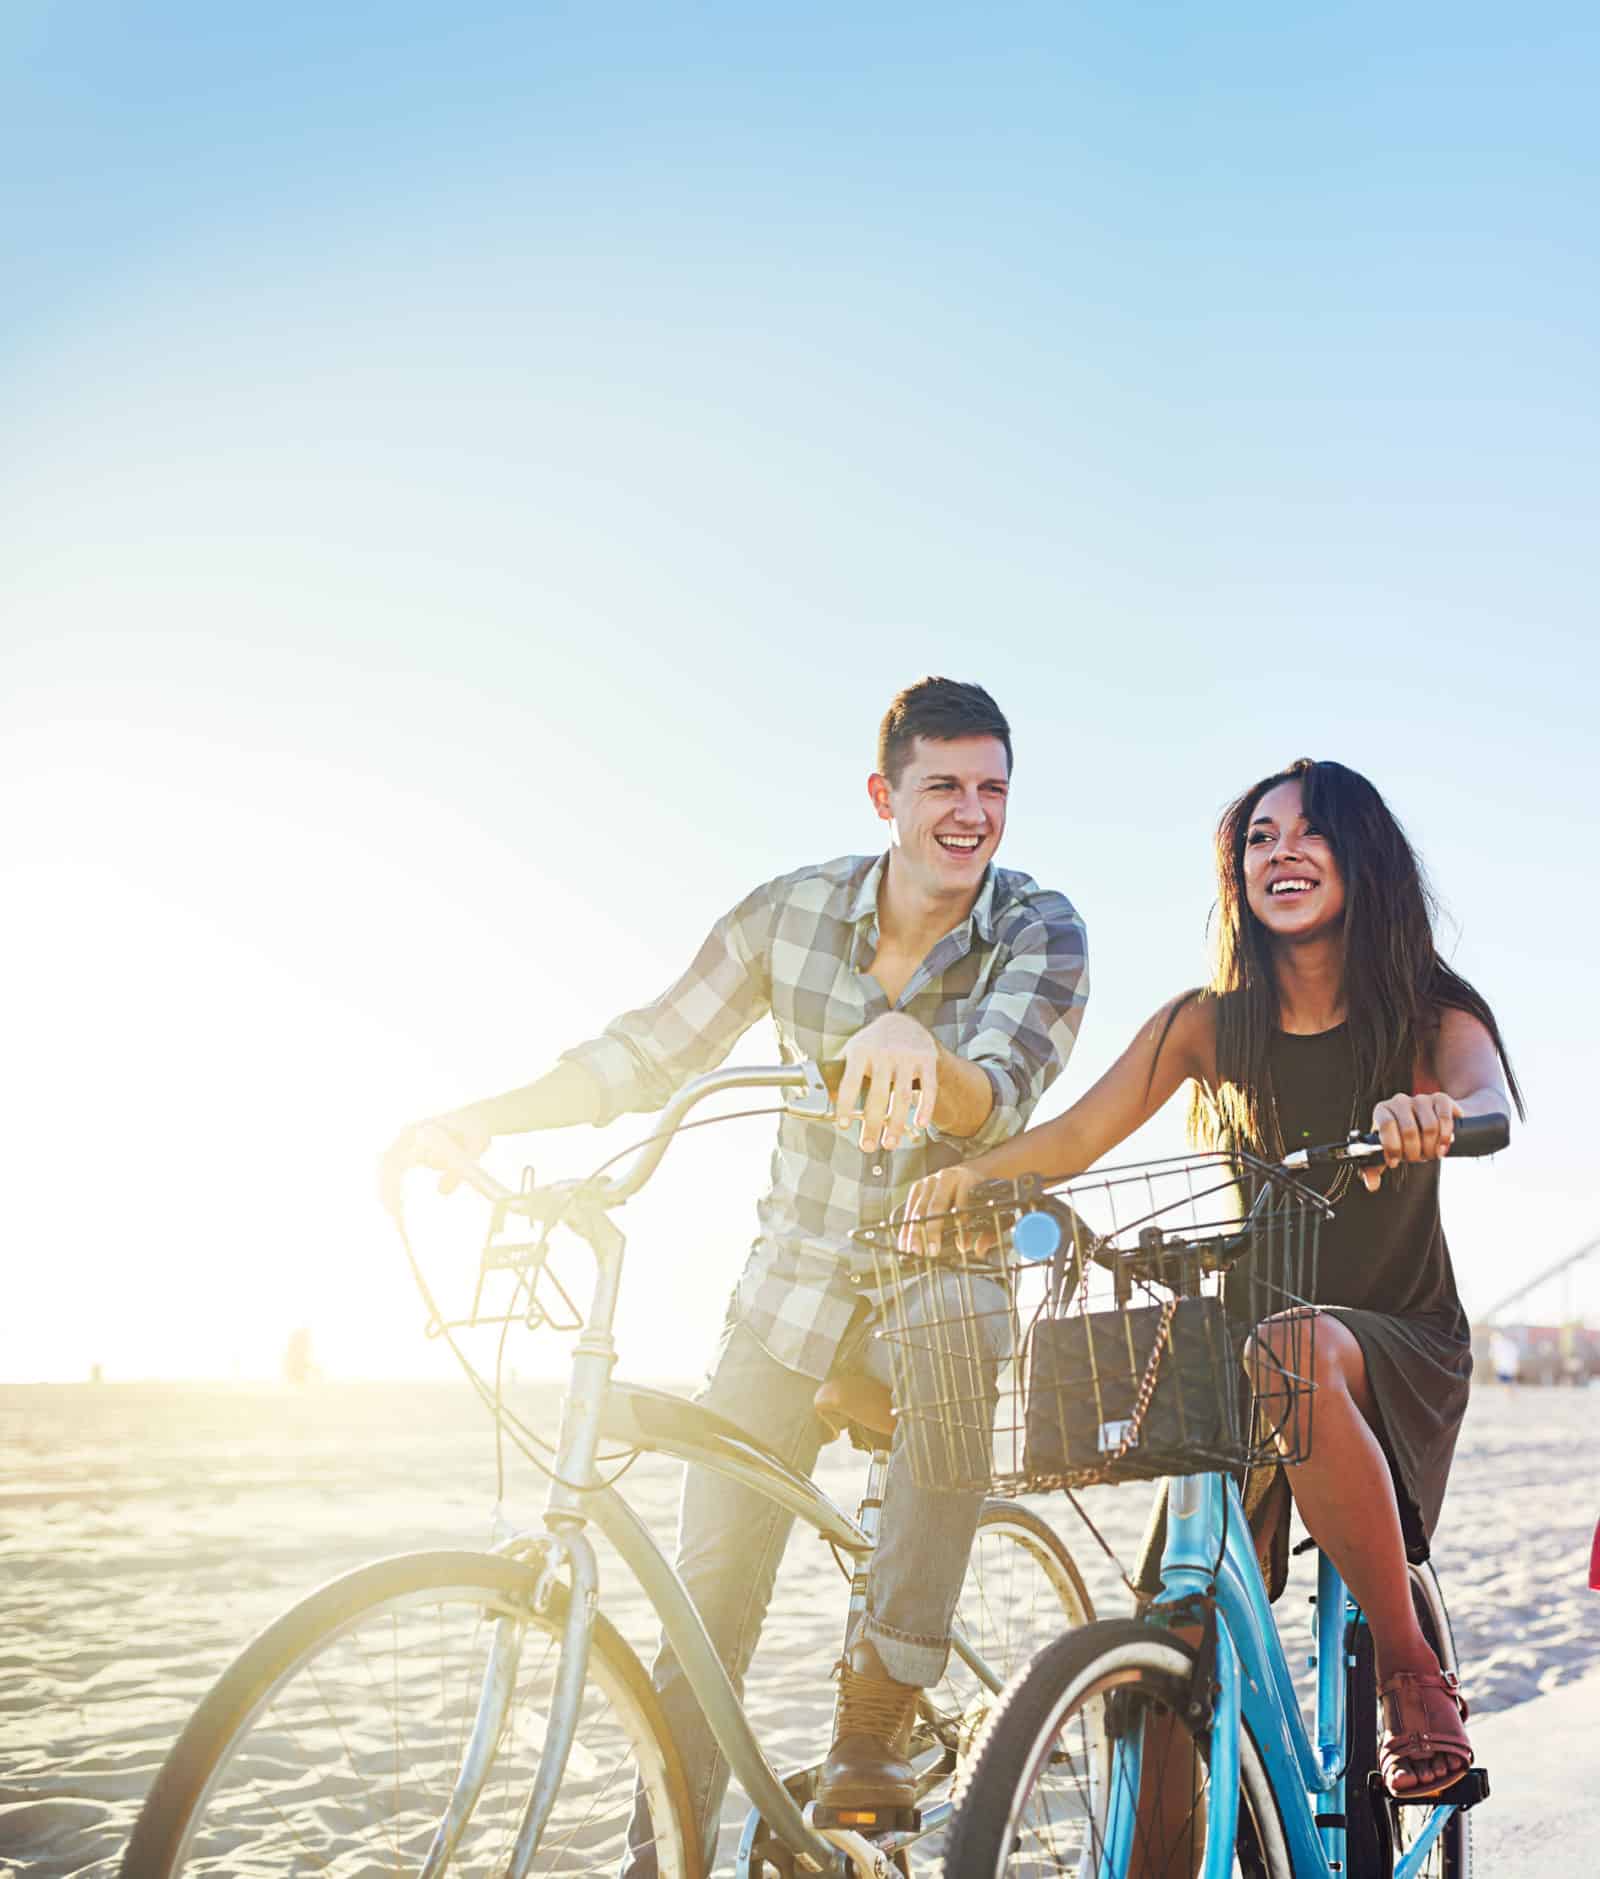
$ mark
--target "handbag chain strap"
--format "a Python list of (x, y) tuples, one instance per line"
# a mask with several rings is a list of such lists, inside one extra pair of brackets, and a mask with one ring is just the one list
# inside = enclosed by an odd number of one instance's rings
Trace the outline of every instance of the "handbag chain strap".
[(1106, 1457), (1103, 1465), (1107, 1470), (1119, 1463), (1138, 1442), (1142, 1425), (1156, 1386), (1161, 1359), (1170, 1341), (1171, 1326), (1178, 1302), (1176, 1296), (1171, 1296), (1163, 1304), (1161, 1318), (1150, 1355), (1141, 1378), (1132, 1413), (1116, 1452)]

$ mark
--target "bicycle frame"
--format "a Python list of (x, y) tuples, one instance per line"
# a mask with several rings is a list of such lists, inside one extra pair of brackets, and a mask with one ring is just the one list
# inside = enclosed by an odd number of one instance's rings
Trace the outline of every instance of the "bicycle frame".
[[(811, 1828), (753, 1734), (736, 1691), (680, 1578), (631, 1507), (595, 1470), (601, 1440), (661, 1452), (727, 1476), (774, 1501), (851, 1557), (857, 1566), (851, 1599), (858, 1597), (862, 1566), (876, 1544), (876, 1518), (861, 1526), (781, 1458), (715, 1415), (682, 1397), (610, 1380), (617, 1353), (612, 1335), (625, 1242), (608, 1210), (647, 1179), (683, 1113), (703, 1096), (732, 1087), (783, 1087), (801, 1093), (790, 1105), (808, 1114), (829, 1100), (813, 1065), (771, 1070), (724, 1070), (696, 1080), (681, 1092), (629, 1176), (600, 1192), (573, 1191), (564, 1197), (559, 1217), (588, 1244), (598, 1264), (593, 1303), (575, 1350), (542, 1526), (511, 1535), (495, 1551), (543, 1564), (537, 1603), (564, 1566), (572, 1588), (558, 1677), (539, 1768), (507, 1869), (509, 1879), (523, 1879), (540, 1844), (575, 1736), (598, 1593), (597, 1561), (585, 1528), (591, 1523), (607, 1538), (646, 1595), (733, 1772), (756, 1810), (808, 1871), (839, 1872), (840, 1850)], [(475, 1722), (444, 1819), (423, 1869), (423, 1879), (441, 1872), (488, 1774), (513, 1690), (518, 1627), (505, 1622), (491, 1647)], [(462, 1173), (504, 1213), (520, 1211), (517, 1200), (475, 1167)], [(997, 1692), (1001, 1680), (959, 1636), (953, 1646), (974, 1675)]]
[[(1202, 1872), (1204, 1879), (1226, 1879), (1232, 1869), (1237, 1829), (1241, 1716), (1247, 1722), (1274, 1794), (1293, 1871), (1298, 1875), (1332, 1874), (1347, 1869), (1345, 1838), (1346, 1630), (1359, 1613), (1331, 1561), (1319, 1551), (1314, 1665), (1317, 1673), (1313, 1732), (1307, 1727), (1263, 1582), (1238, 1488), (1226, 1473), (1173, 1478), (1168, 1484), (1167, 1537), (1162, 1562), (1162, 1601), (1215, 1592), (1217, 1610), (1216, 1691), (1211, 1729), (1211, 1795)], [(1106, 1829), (1107, 1854), (1122, 1871), (1132, 1842), (1138, 1787), (1137, 1739), (1117, 1745), (1112, 1792), (1114, 1798)], [(1436, 1805), (1404, 1859), (1394, 1868), (1394, 1879), (1413, 1879), (1454, 1807)]]

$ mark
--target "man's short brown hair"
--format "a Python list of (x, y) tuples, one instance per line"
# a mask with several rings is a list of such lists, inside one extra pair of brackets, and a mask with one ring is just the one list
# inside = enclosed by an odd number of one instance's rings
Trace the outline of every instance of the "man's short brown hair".
[(919, 736), (941, 741), (978, 736), (996, 737), (1005, 748), (1008, 776), (1013, 762), (1009, 724), (992, 698), (981, 686), (929, 675), (902, 690), (891, 703), (880, 724), (876, 769), (895, 786)]

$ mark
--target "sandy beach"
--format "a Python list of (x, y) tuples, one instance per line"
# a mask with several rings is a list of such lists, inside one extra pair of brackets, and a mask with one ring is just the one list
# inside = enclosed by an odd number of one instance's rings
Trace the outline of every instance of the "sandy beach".
[[(129, 1385), (8, 1387), (0, 1396), (0, 1875), (48, 1879), (113, 1873), (144, 1792), (179, 1727), (219, 1672), (253, 1633), (317, 1583), (373, 1557), (418, 1548), (485, 1544), (495, 1494), (492, 1429), (463, 1386), (326, 1384), (305, 1388)], [(1592, 1759), (1600, 1725), (1600, 1596), (1586, 1590), (1587, 1550), (1600, 1499), (1593, 1392), (1487, 1388), (1473, 1397), (1436, 1553), (1495, 1796), (1478, 1814), (1478, 1844), (1509, 1870), (1592, 1872), (1594, 1820), (1552, 1786), (1547, 1763)], [(844, 1589), (824, 1548), (804, 1535), (792, 1543), (753, 1678), (750, 1709), (784, 1765), (814, 1759), (824, 1747)], [(1104, 1615), (1124, 1609), (1116, 1574), (1068, 1505), (1034, 1502), (1066, 1535)], [(1126, 1563), (1142, 1528), (1148, 1488), (1092, 1492), (1085, 1504)], [(671, 1535), (679, 1470), (648, 1457), (629, 1474), (629, 1497), (660, 1534)], [(651, 1648), (650, 1614), (620, 1571), (603, 1569), (602, 1604), (641, 1655)], [(832, 1495), (853, 1507), (861, 1470), (842, 1443), (825, 1452), (820, 1477)], [(530, 1520), (541, 1502), (537, 1477), (520, 1463), (507, 1501), (513, 1515)], [(1297, 1579), (1283, 1607), (1292, 1630), (1308, 1611)], [(1542, 1716), (1560, 1727), (1540, 1755)], [(742, 1820), (745, 1803), (734, 1793), (725, 1820)], [(1538, 1855), (1525, 1868), (1513, 1854), (1524, 1841)]]

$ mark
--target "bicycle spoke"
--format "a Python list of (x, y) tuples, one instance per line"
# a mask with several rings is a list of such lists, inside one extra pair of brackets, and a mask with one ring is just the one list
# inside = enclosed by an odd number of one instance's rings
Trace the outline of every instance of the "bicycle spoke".
[[(198, 1798), (199, 1819), (186, 1837), (187, 1871), (208, 1874), (325, 1874), (330, 1879), (375, 1879), (378, 1874), (416, 1873), (457, 1795), (506, 1604), (470, 1591), (386, 1600), (297, 1654), (246, 1708)], [(615, 1708), (620, 1641), (603, 1634), (596, 1664), (604, 1682), (585, 1683), (574, 1743), (534, 1872), (614, 1875), (623, 1854), (642, 1742), (636, 1710), (621, 1718)], [(553, 1698), (560, 1657), (560, 1624), (528, 1620), (494, 1755), (488, 1761), (479, 1795), (461, 1828), (450, 1870), (461, 1879), (487, 1879), (506, 1870), (537, 1769), (554, 1727)], [(655, 1814), (667, 1792), (657, 1778), (649, 1791), (651, 1836), (660, 1839)], [(650, 1695), (636, 1665), (628, 1674)]]

